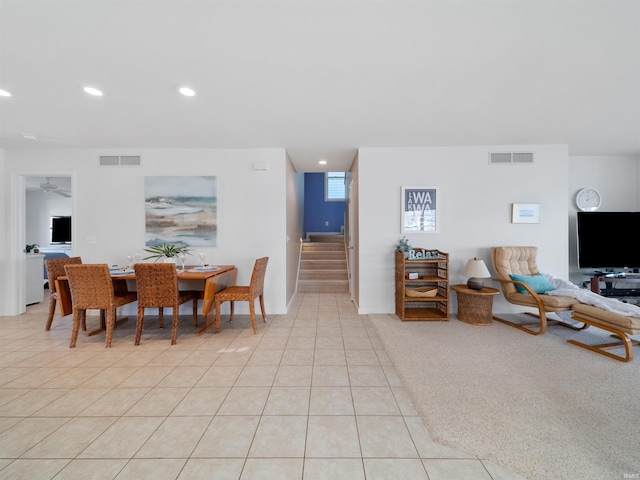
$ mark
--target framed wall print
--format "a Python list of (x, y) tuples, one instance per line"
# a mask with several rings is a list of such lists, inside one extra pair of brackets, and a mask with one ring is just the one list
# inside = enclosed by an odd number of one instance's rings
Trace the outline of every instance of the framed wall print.
[(401, 202), (402, 206), (401, 217), (401, 233), (438, 233), (439, 223), (439, 216), (438, 187), (402, 187), (402, 195)]
[(153, 246), (168, 243), (180, 246), (217, 246), (217, 178), (213, 176), (147, 176), (145, 180), (145, 228), (146, 246)]
[(540, 223), (540, 204), (518, 204), (514, 203), (512, 206), (512, 223)]

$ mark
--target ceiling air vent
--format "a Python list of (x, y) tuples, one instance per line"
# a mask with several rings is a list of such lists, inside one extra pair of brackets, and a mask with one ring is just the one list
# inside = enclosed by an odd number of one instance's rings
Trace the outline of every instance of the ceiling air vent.
[(121, 156), (120, 159), (120, 164), (123, 165), (136, 166), (140, 166), (140, 160), (141, 162), (140, 156)]
[(533, 153), (529, 152), (490, 152), (489, 163), (492, 164), (533, 164)]
[(120, 156), (114, 155), (105, 155), (99, 157), (99, 162), (100, 166), (141, 166), (141, 157), (139, 156), (124, 155)]

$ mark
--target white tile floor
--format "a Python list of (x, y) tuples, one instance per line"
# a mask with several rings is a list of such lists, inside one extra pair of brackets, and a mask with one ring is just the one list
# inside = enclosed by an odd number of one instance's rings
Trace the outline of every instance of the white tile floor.
[(366, 316), (358, 315), (346, 294), (304, 294), (297, 297), (289, 315), (271, 315), (266, 324), (259, 321), (259, 334), (253, 334), (246, 316), (238, 316), (231, 325), (223, 315), (222, 333), (197, 336), (188, 316), (181, 323), (177, 346), (170, 346), (170, 328), (161, 331), (151, 316), (139, 347), (133, 346), (135, 315), (117, 329), (112, 348), (104, 349), (104, 334), (91, 337), (80, 335), (76, 349), (68, 349), (71, 317), (55, 318), (51, 332), (45, 332), (47, 301), (29, 307), (25, 315), (0, 318), (0, 479), (300, 479), (505, 480), (522, 479), (490, 462), (433, 443)]

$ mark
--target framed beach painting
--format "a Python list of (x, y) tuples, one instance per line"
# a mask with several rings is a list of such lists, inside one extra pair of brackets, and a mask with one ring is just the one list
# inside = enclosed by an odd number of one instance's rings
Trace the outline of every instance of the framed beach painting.
[(402, 220), (401, 233), (438, 233), (439, 224), (438, 201), (438, 187), (402, 187), (402, 209), (401, 214)]
[(217, 178), (213, 176), (147, 176), (145, 180), (145, 241), (147, 246), (159, 245), (166, 243), (189, 246), (217, 246)]

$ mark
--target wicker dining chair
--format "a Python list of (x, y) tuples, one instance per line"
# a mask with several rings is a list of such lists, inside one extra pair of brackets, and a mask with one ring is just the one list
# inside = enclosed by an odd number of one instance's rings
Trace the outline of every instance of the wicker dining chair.
[(255, 298), (259, 297), (260, 304), (263, 321), (267, 322), (263, 296), (265, 274), (269, 257), (263, 257), (256, 260), (254, 266), (251, 279), (249, 286), (231, 286), (217, 293), (214, 298), (215, 308), (215, 333), (218, 333), (220, 328), (220, 306), (223, 302), (230, 301), (230, 321), (233, 321), (234, 307), (234, 301), (245, 301), (249, 302), (250, 316), (254, 333), (257, 333), (257, 328), (255, 316)]
[(66, 265), (65, 269), (68, 279), (73, 305), (73, 324), (70, 348), (75, 347), (80, 323), (84, 324), (86, 320), (86, 311), (92, 309), (106, 311), (106, 337), (105, 346), (110, 348), (116, 321), (116, 312), (118, 307), (136, 301), (136, 292), (115, 292), (108, 266), (104, 264), (81, 264), (79, 265)]
[[(64, 269), (65, 265), (74, 264), (82, 264), (81, 257), (66, 257), (64, 258), (58, 258), (50, 259), (45, 261), (49, 286), (49, 308), (46, 326), (46, 331), (50, 330), (55, 313), (56, 306), (58, 298), (58, 293), (56, 289), (56, 278), (67, 275)], [(83, 323), (82, 328), (86, 331), (86, 324)]]
[(135, 272), (138, 304), (135, 345), (139, 345), (144, 324), (144, 316), (145, 308), (158, 308), (159, 326), (164, 328), (163, 313), (164, 307), (170, 307), (173, 311), (172, 334), (171, 345), (176, 344), (179, 319), (179, 306), (191, 300), (193, 305), (193, 321), (194, 327), (198, 327), (197, 310), (199, 291), (179, 291), (178, 282), (175, 263), (165, 263), (151, 264), (139, 263), (134, 265)]

